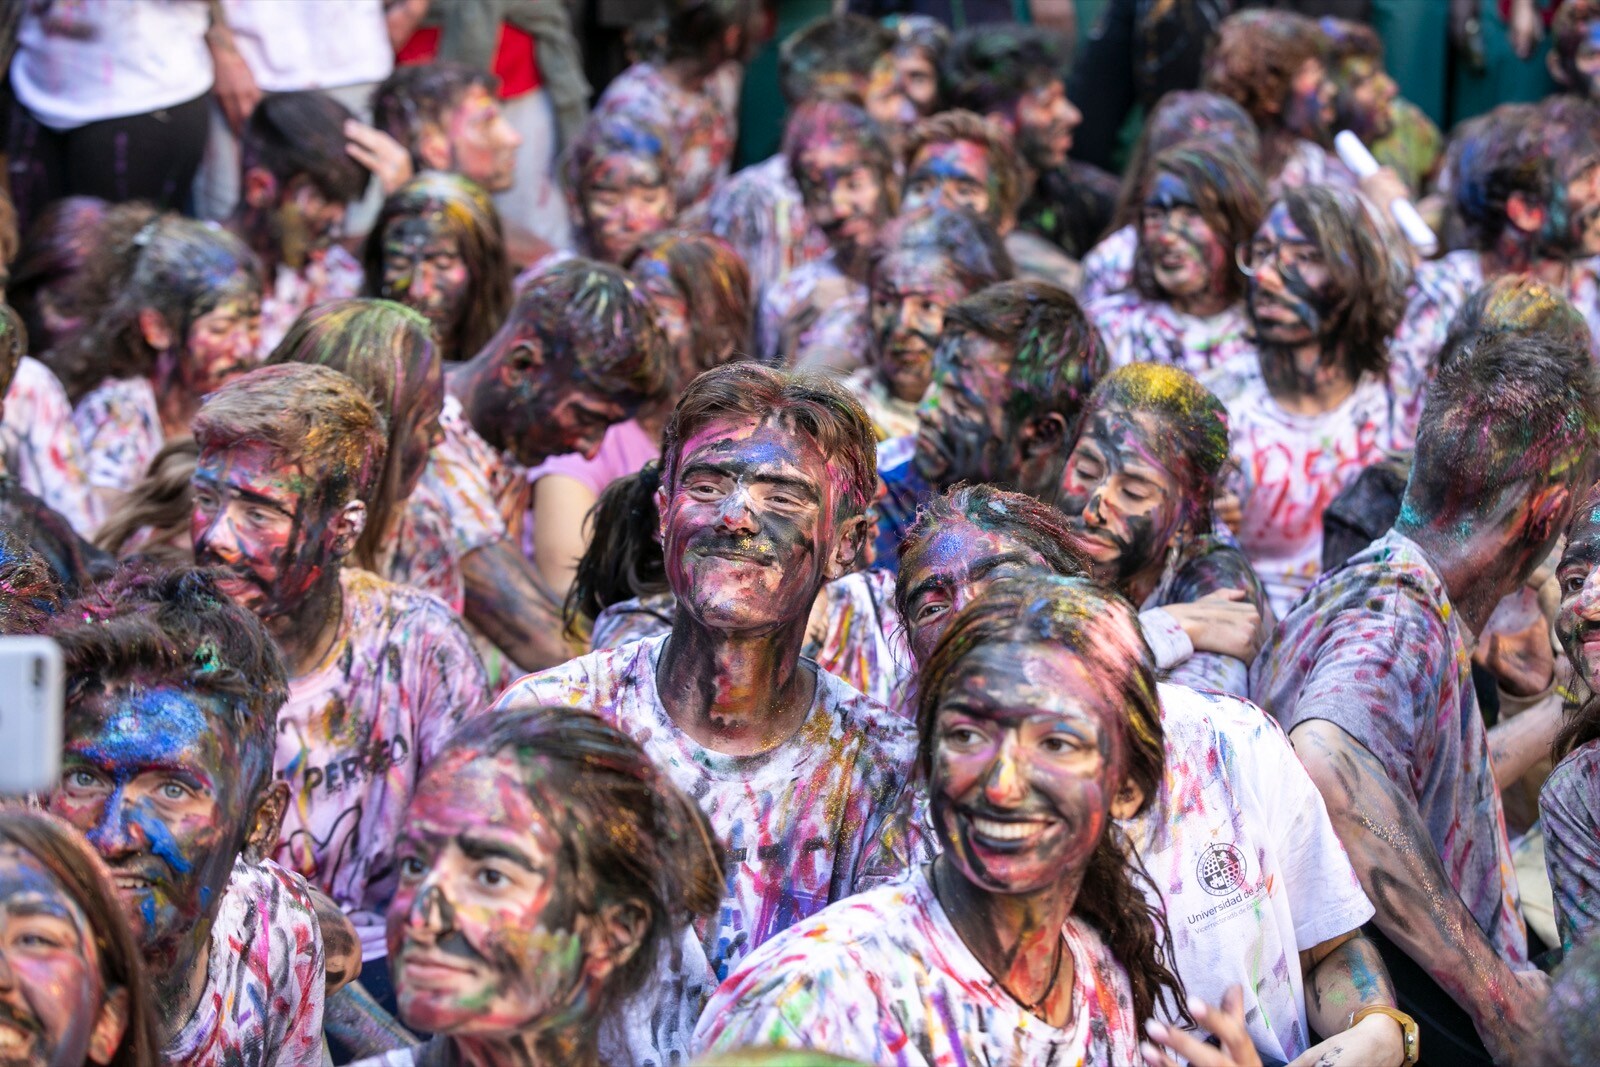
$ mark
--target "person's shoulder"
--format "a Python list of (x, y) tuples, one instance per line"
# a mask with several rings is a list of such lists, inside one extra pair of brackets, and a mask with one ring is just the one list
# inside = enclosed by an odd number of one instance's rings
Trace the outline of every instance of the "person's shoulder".
[(454, 611), (437, 596), (411, 586), (398, 584), (364, 570), (346, 566), (341, 573), (341, 583), (345, 598), (345, 614), (356, 626), (380, 626), (387, 630), (401, 629), (414, 638), (441, 633), (453, 636), (459, 631), (464, 637), (465, 631)]
[(902, 941), (901, 927), (927, 915), (926, 895), (930, 892), (921, 877), (914, 875), (833, 902), (821, 910), (782, 931), (753, 951), (738, 967), (739, 972), (769, 971), (780, 974), (801, 971), (814, 975), (849, 974), (859, 969), (848, 966), (852, 962), (903, 957), (903, 949), (884, 951)]
[(1098, 323), (1102, 319), (1130, 317), (1137, 314), (1145, 305), (1144, 298), (1135, 290), (1125, 289), (1091, 298), (1084, 306), (1084, 311), (1090, 318)]
[(1232, 424), (1263, 407), (1258, 400), (1265, 395), (1265, 382), (1260, 370), (1259, 354), (1252, 347), (1231, 357), (1218, 366), (1199, 376), (1201, 383), (1226, 406)]
[(513, 683), (495, 703), (497, 710), (548, 705), (580, 707), (598, 711), (614, 693), (629, 683), (652, 675), (656, 651), (669, 635), (663, 634), (610, 648), (593, 651), (541, 671), (534, 672)]
[(820, 667), (815, 667), (821, 701), (830, 713), (836, 734), (846, 738), (857, 737), (867, 751), (879, 754), (892, 763), (900, 764), (914, 757), (917, 743), (914, 731), (907, 722), (876, 700)]
[(1579, 746), (1566, 755), (1553, 769), (1540, 790), (1540, 805), (1542, 809), (1561, 809), (1563, 813), (1578, 810), (1600, 813), (1600, 739)]

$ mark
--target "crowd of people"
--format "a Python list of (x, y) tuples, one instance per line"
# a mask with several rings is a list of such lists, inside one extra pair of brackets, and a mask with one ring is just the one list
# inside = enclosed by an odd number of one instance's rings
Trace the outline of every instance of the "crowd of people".
[[(63, 1067), (890, 1065), (897, 1067), (1338, 1067), (1600, 1062), (1600, 2), (1554, 4), (1550, 59), (1561, 93), (1493, 108), (1442, 134), (1398, 94), (1372, 26), (1296, 7), (1177, 2), (1208, 27), (1194, 65), (1136, 118), (1117, 174), (1073, 155), (1089, 100), (1066, 40), (1010, 3), (877, 17), (838, 3), (779, 42), (780, 151), (735, 171), (735, 146), (768, 115), (739, 114), (739, 83), (777, 18), (767, 0), (665, 0), (660, 22), (608, 26), (552, 0), (28, 0), (16, 7), (0, 235), (0, 635), (53, 638), (66, 671), (59, 783), (0, 803), (0, 1060)], [(590, 96), (595, 59), (625, 57)]]

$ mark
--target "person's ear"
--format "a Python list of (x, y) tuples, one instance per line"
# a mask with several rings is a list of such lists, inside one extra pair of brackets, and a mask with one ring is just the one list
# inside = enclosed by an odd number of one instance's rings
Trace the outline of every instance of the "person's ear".
[(658, 545), (664, 546), (668, 514), (667, 507), (670, 499), (664, 479), (655, 490), (654, 497), (657, 513), (657, 522), (655, 532), (655, 539)]
[(833, 581), (855, 570), (857, 561), (865, 550), (867, 537), (871, 536), (872, 525), (870, 516), (865, 514), (852, 517), (841, 524), (831, 557), (827, 562), (825, 574), (828, 581)]
[(984, 113), (984, 117), (1004, 129), (1015, 140), (1018, 130), (1018, 125), (1014, 109), (1009, 108), (988, 111)]
[(617, 969), (626, 965), (639, 950), (650, 927), (651, 911), (642, 900), (630, 899), (603, 906), (597, 915), (589, 917), (586, 923), (584, 971), (597, 984), (604, 983)]
[(447, 171), (451, 169), (450, 165), (452, 155), (448, 135), (438, 124), (429, 123), (424, 125), (417, 137), (416, 146), (416, 155), (425, 170)]
[(253, 166), (245, 170), (242, 177), (241, 199), (251, 208), (258, 211), (269, 210), (277, 205), (280, 192), (278, 180), (272, 173), (263, 167)]
[(103, 1067), (112, 1061), (120, 1047), (127, 1029), (129, 1010), (129, 994), (126, 988), (118, 987), (114, 989), (108, 989), (90, 1034), (86, 1055), (88, 1061)]
[(1139, 811), (1145, 800), (1145, 793), (1131, 778), (1125, 780), (1121, 789), (1113, 800), (1109, 811), (1114, 819), (1124, 820), (1134, 817)]
[(138, 313), (138, 325), (144, 341), (155, 351), (162, 352), (169, 350), (173, 345), (175, 340), (174, 331), (161, 313), (153, 307), (143, 307)]
[(366, 504), (359, 500), (352, 500), (343, 505), (330, 524), (331, 543), (330, 547), (335, 559), (343, 558), (353, 551), (358, 540), (365, 529), (368, 516)]
[(1528, 515), (1524, 527), (1523, 538), (1526, 544), (1548, 546), (1566, 526), (1571, 516), (1574, 495), (1571, 485), (1557, 482), (1542, 486), (1533, 493), (1528, 506)]
[(1506, 204), (1506, 215), (1509, 222), (1518, 230), (1525, 233), (1539, 233), (1544, 225), (1546, 214), (1545, 206), (1532, 199), (1526, 193), (1514, 192), (1508, 198)]
[(286, 782), (279, 780), (272, 782), (263, 790), (252, 814), (245, 841), (244, 851), (247, 859), (254, 863), (269, 857), (277, 847), (283, 821), (290, 798), (289, 788)]
[(545, 368), (544, 355), (539, 345), (525, 339), (514, 342), (510, 349), (498, 363), (496, 374), (502, 387), (509, 391), (520, 389), (527, 382), (540, 376)]
[(1048, 454), (1057, 453), (1064, 455), (1068, 448), (1066, 419), (1059, 412), (1051, 412), (1028, 421), (1020, 430), (1017, 440), (1023, 460), (1032, 460)]

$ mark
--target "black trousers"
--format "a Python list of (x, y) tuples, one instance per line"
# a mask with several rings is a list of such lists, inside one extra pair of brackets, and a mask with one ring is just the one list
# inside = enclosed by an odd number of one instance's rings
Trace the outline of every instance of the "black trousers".
[(151, 112), (99, 121), (61, 132), (42, 125), (19, 101), (12, 104), (7, 149), (11, 193), (23, 232), (51, 201), (70, 196), (93, 196), (112, 202), (144, 200), (164, 210), (185, 210), (190, 204), (192, 183), (203, 156), (207, 140), (209, 92), (189, 102)]

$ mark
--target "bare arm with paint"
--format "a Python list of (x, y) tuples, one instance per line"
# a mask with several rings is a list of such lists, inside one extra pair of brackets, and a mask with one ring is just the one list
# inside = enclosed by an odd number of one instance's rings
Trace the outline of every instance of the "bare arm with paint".
[(1313, 719), (1300, 723), (1290, 734), (1291, 743), (1323, 796), (1329, 814), (1365, 891), (1376, 909), (1374, 920), (1389, 939), (1428, 972), (1435, 982), (1471, 1015), (1480, 1037), (1496, 1060), (1513, 1062), (1533, 1046), (1548, 981), (1540, 974), (1518, 975), (1500, 958), (1453, 887), (1413, 803), (1403, 795), (1373, 755), (1351, 735), (1327, 720)]
[(461, 562), (465, 593), (465, 619), (508, 655), (523, 672), (535, 672), (563, 663), (573, 655), (563, 636), (560, 611), (534, 567), (506, 538), (466, 553)]
[(1369, 1016), (1353, 1027), (1348, 1026), (1352, 1013), (1368, 1006), (1395, 1007), (1394, 989), (1377, 948), (1356, 929), (1299, 953), (1305, 982), (1307, 1017), (1314, 1033), (1328, 1037), (1296, 1058), (1291, 1067), (1332, 1067), (1343, 1064), (1400, 1067), (1405, 1053), (1402, 1030), (1396, 1021), (1381, 1015)]

